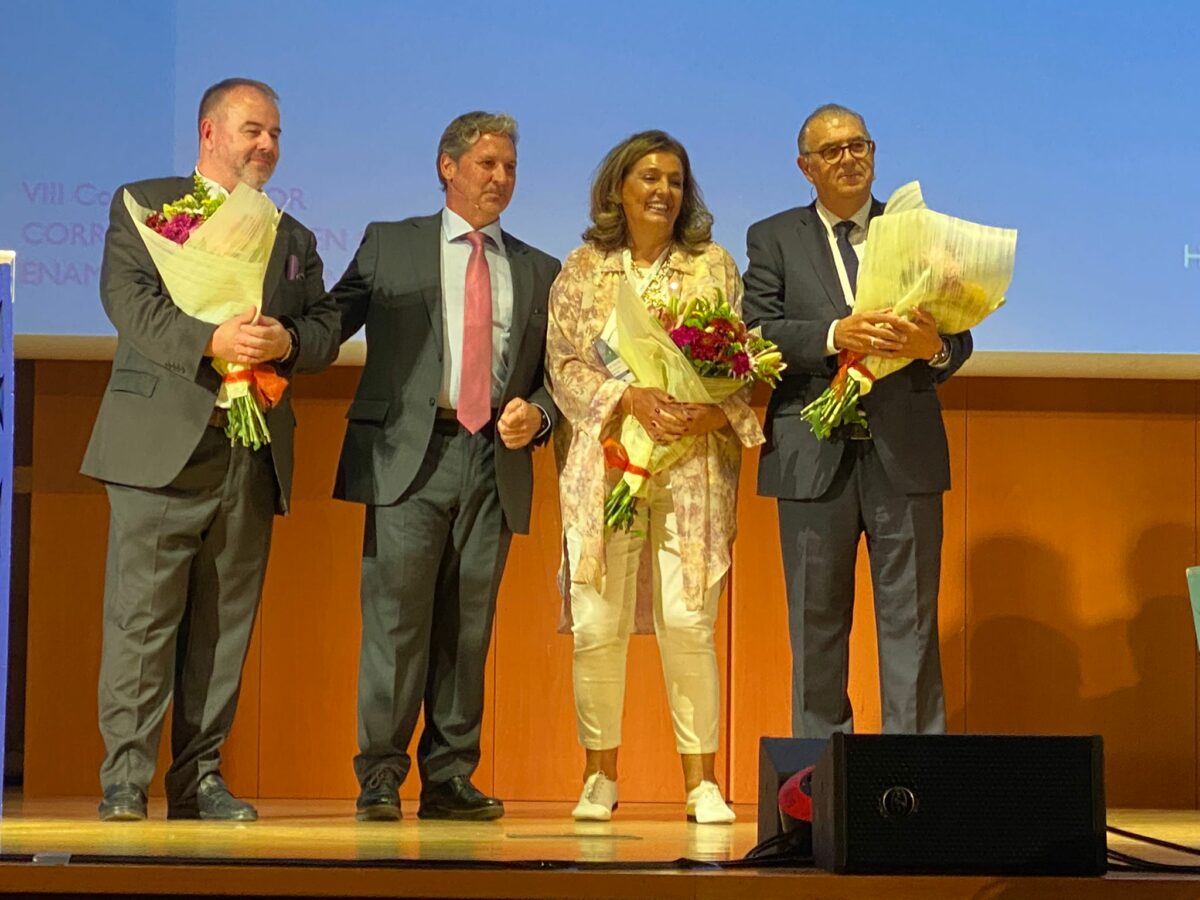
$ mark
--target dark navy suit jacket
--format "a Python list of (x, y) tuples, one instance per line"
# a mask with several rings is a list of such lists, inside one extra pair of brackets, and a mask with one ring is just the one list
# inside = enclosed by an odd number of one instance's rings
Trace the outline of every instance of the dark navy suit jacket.
[[(826, 356), (826, 343), (831, 322), (848, 314), (826, 230), (814, 204), (790, 209), (750, 226), (747, 237), (749, 265), (745, 275), (744, 313), (749, 325), (761, 325), (764, 336), (778, 344), (788, 366), (768, 405), (765, 443), (760, 457), (758, 487), (761, 495), (799, 500), (818, 499), (829, 487), (850, 442), (843, 440), (818, 440), (798, 413), (828, 387), (836, 369), (836, 356)], [(876, 451), (896, 491), (909, 494), (942, 492), (950, 487), (948, 448), (935, 385), (951, 376), (969, 356), (973, 347), (970, 331), (948, 336), (951, 354), (949, 365), (936, 369), (919, 360), (878, 382), (860, 402), (870, 424)], [(883, 204), (873, 200), (871, 218), (883, 212)]]

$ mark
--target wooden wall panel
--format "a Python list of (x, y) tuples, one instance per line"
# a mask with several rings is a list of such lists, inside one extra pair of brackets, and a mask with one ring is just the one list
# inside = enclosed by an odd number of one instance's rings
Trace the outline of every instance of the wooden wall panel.
[(1178, 807), (1194, 805), (1196, 793), (1196, 656), (1183, 570), (1194, 561), (1196, 510), (1196, 387), (1191, 383), (1001, 380), (982, 379), (971, 382), (968, 421), (967, 593), (967, 729), (982, 732), (1101, 733), (1105, 739), (1108, 800), (1114, 806)]
[(746, 802), (757, 796), (758, 738), (763, 735), (790, 736), (791, 660), (775, 500), (756, 495), (757, 454), (747, 454), (743, 461), (739, 488), (738, 537), (733, 547), (732, 602), (730, 609), (729, 722), (725, 738), (729, 751), (731, 772), (730, 793), (734, 801)]
[(98, 769), (103, 757), (103, 746), (97, 727), (97, 676), (99, 667), (103, 585), (102, 577), (107, 529), (108, 506), (103, 494), (41, 494), (34, 492), (30, 523), (34, 536), (30, 550), (31, 596), (28, 639), (25, 792), (30, 796), (99, 794)]
[(965, 619), (965, 538), (967, 495), (967, 444), (966, 431), (968, 399), (971, 379), (954, 379), (939, 389), (950, 454), (951, 468), (951, 489), (944, 495), (943, 520), (944, 533), (939, 600), (939, 632), (948, 732), (961, 732), (965, 730), (964, 723), (966, 696)]
[(30, 796), (99, 794), (98, 769), (104, 753), (97, 727), (97, 675), (99, 666), (104, 564), (108, 508), (102, 488), (77, 473), (102, 388), (96, 383), (105, 369), (97, 364), (36, 365), (31, 516), (29, 627), (26, 684), (26, 729), (25, 790)]
[(276, 524), (261, 615), (262, 663), (258, 678), (261, 683), (261, 797), (353, 798), (358, 793), (351, 762), (356, 750), (356, 692), (359, 640), (358, 557), (361, 547), (362, 507), (298, 498), (293, 514)]
[[(940, 637), (951, 731), (1102, 731), (1107, 739), (1109, 799), (1113, 805), (1194, 806), (1200, 781), (1196, 717), (1200, 674), (1182, 572), (1200, 553), (1197, 384), (957, 378), (941, 390), (952, 455), (954, 489), (946, 495)], [(235, 789), (248, 795), (352, 798), (362, 510), (329, 498), (343, 418), (360, 370), (341, 368), (296, 382), (299, 423), (294, 516), (277, 521), (263, 610), (247, 665), (238, 719), (225, 753), (225, 771)], [(100, 487), (76, 474), (109, 366), (101, 363), (36, 363), (25, 790), (32, 796), (96, 794), (100, 751), (95, 701), (107, 505)], [(570, 637), (556, 634), (559, 522), (551, 453), (537, 452), (534, 533), (515, 540), (502, 589), (488, 674), (489, 706), (478, 785), (507, 799), (567, 800), (577, 795), (582, 754), (576, 742), (570, 680)], [(735, 800), (752, 803), (756, 792), (757, 739), (789, 733), (790, 661), (774, 501), (755, 496), (756, 452), (745, 456), (731, 592), (723, 603), (718, 636), (728, 715), (720, 767)], [(632, 646), (621, 782), (623, 799), (679, 802), (682, 794), (655, 641), (639, 637)], [(867, 573), (860, 559), (851, 690), (860, 730), (878, 727), (877, 669)], [(414, 797), (418, 786), (413, 777), (403, 792)]]
[(557, 585), (560, 524), (553, 453), (548, 447), (537, 450), (534, 457), (534, 491), (530, 535), (514, 537), (497, 607), (494, 655), (497, 682), (494, 762), (497, 794), (503, 798), (558, 800), (577, 794), (580, 752), (575, 737), (571, 678), (571, 638), (557, 633), (560, 607)]
[(356, 691), (360, 627), (359, 574), (363, 524), (363, 506), (333, 501), (331, 494), (348, 401), (357, 383), (358, 369), (334, 369), (319, 378), (299, 378), (293, 388), (305, 398), (295, 403), (298, 421), (292, 514), (276, 521), (260, 623), (263, 640), (261, 681), (261, 793), (267, 797), (354, 798), (358, 789), (351, 765), (356, 749)]

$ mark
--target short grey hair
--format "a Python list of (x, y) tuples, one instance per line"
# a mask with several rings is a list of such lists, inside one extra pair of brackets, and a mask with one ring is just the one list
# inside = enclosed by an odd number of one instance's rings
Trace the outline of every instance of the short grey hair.
[(518, 140), (517, 122), (512, 116), (504, 113), (491, 113), (480, 111), (473, 111), (458, 116), (446, 127), (439, 141), (435, 165), (443, 191), (447, 187), (440, 170), (441, 155), (446, 154), (456, 163), (484, 134), (490, 134), (508, 137), (515, 147)]
[(276, 91), (264, 82), (248, 78), (232, 77), (223, 80), (209, 87), (204, 93), (200, 102), (197, 123), (198, 127), (205, 118), (210, 118), (225, 100), (229, 93), (240, 88), (248, 88), (258, 91), (278, 106), (279, 96)]
[(797, 139), (798, 149), (801, 154), (810, 152), (807, 147), (807, 133), (812, 125), (819, 120), (828, 117), (836, 116), (851, 117), (857, 120), (861, 124), (865, 138), (870, 139), (870, 135), (863, 116), (857, 112), (846, 107), (835, 103), (826, 103), (814, 110), (804, 121), (799, 131)]

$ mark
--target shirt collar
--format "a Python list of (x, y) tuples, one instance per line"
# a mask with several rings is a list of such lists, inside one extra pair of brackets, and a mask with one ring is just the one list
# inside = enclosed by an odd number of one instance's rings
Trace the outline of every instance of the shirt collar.
[[(860, 229), (866, 229), (869, 221), (873, 198), (869, 197), (862, 207), (849, 218)], [(828, 231), (832, 232), (833, 226), (843, 220), (832, 212), (818, 199), (816, 203), (817, 211)]]
[(504, 252), (504, 245), (501, 226), (498, 219), (478, 229), (474, 229), (465, 219), (445, 206), (442, 212), (442, 227), (444, 241), (451, 242), (462, 238), (471, 231), (478, 230), (490, 238), (497, 249)]

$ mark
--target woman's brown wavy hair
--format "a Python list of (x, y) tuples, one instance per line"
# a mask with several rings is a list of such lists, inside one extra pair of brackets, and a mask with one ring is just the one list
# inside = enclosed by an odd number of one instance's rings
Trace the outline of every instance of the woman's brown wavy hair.
[(633, 166), (647, 154), (658, 152), (673, 153), (680, 161), (684, 174), (682, 203), (674, 228), (674, 241), (689, 252), (695, 253), (711, 240), (712, 216), (705, 204), (699, 187), (693, 175), (687, 153), (681, 143), (661, 130), (650, 130), (633, 134), (610, 150), (598, 168), (591, 189), (591, 224), (582, 235), (584, 240), (606, 252), (627, 247), (629, 236), (621, 199), (623, 183)]

